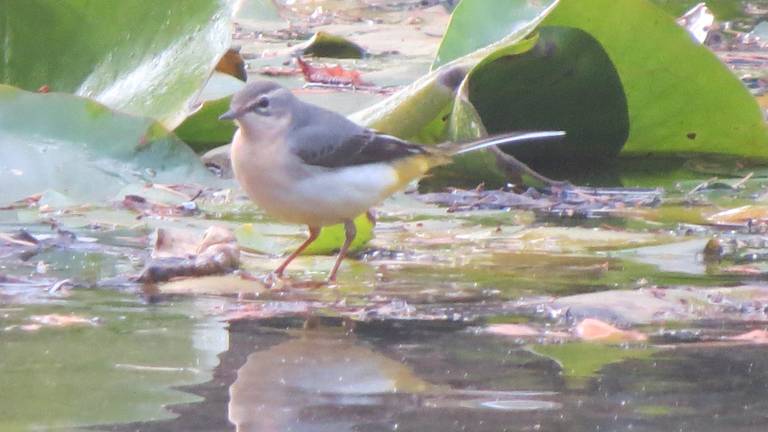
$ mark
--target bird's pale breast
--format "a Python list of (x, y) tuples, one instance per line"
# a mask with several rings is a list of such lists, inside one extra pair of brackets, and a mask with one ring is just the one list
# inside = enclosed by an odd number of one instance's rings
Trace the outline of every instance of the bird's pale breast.
[(304, 164), (284, 146), (270, 145), (263, 143), (247, 143), (238, 132), (233, 140), (232, 160), (235, 177), (252, 200), (267, 213), (281, 221), (317, 226), (331, 225), (353, 218), (379, 203), (389, 195), (398, 182), (398, 175), (393, 167), (385, 163), (375, 163), (332, 169)]

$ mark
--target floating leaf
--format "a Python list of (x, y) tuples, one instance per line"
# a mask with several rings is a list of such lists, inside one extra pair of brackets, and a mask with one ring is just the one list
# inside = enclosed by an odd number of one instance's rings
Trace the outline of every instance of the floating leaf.
[[(557, 26), (577, 28), (586, 32), (600, 42), (615, 66), (624, 88), (629, 112), (630, 133), (626, 144), (622, 150), (622, 154), (639, 154), (714, 153), (767, 158), (768, 154), (768, 130), (758, 105), (739, 80), (707, 48), (696, 43), (686, 31), (675, 23), (674, 18), (646, 0), (627, 0), (619, 2), (608, 0), (562, 0), (560, 4), (544, 22), (543, 26)], [(626, 24), (617, 26), (618, 21)]]
[(531, 348), (533, 352), (549, 358), (557, 362), (561, 367), (563, 375), (576, 380), (575, 384), (579, 385), (586, 379), (596, 375), (605, 365), (619, 362), (629, 359), (643, 359), (651, 357), (657, 350), (652, 348), (628, 348), (604, 344), (582, 343), (567, 343), (565, 344), (536, 345)]
[(249, 252), (273, 255), (279, 254), (286, 250), (291, 248), (291, 243), (282, 236), (276, 235), (270, 232), (271, 230), (263, 224), (256, 225), (251, 223), (246, 223), (238, 226), (235, 233), (238, 243), (242, 249)]
[(189, 148), (152, 119), (121, 114), (93, 101), (75, 96), (58, 93), (41, 94), (23, 91), (13, 87), (0, 85), (0, 183), (4, 186), (0, 194), (0, 202), (9, 203), (51, 188), (77, 200), (96, 201), (115, 198), (116, 194), (128, 184), (152, 182), (168, 183), (210, 181), (212, 177)]
[[(340, 224), (323, 227), (319, 236), (303, 253), (304, 255), (322, 254), (326, 254), (337, 251), (343, 243), (345, 238), (345, 231), (343, 225)], [(357, 234), (350, 247), (350, 251), (355, 251), (360, 249), (373, 238), (373, 234), (374, 222), (366, 213), (355, 218), (354, 222), (357, 229)]]
[(622, 83), (610, 59), (597, 40), (580, 29), (543, 27), (539, 33), (539, 38), (533, 48), (516, 55), (509, 55), (476, 67), (468, 78), (468, 85), (462, 87), (462, 97), (471, 102), (489, 134), (506, 132), (512, 130), (562, 130), (567, 132), (565, 139), (548, 142), (534, 142), (508, 149), (510, 154), (538, 167), (555, 159), (566, 160), (571, 165), (582, 166), (596, 160), (613, 158), (619, 153), (629, 133), (629, 118)]
[(244, 82), (228, 74), (214, 72), (199, 95), (195, 103), (197, 110), (183, 121), (174, 132), (180, 138), (192, 147), (196, 152), (204, 152), (231, 141), (236, 128), (234, 122), (219, 120), (219, 116), (229, 109), (232, 95), (244, 87)]
[(482, 60), (489, 55), (498, 57), (498, 51), (517, 42), (531, 33), (541, 21), (556, 5), (559, 0), (549, 0), (542, 2), (533, 2), (526, 0), (512, 0), (489, 7), (487, 3), (481, 0), (462, 0), (453, 11), (448, 29), (447, 28), (433, 63), (433, 69), (464, 57), (466, 59)]
[(181, 8), (176, 1), (162, 0), (102, 1), (62, 0), (58, 1), (32, 0), (19, 1), (7, 0), (0, 3), (3, 18), (0, 22), (0, 33), (3, 37), (3, 59), (0, 63), (1, 82), (34, 91), (44, 86), (54, 92), (68, 92), (92, 98), (116, 109), (134, 114), (156, 118), (169, 129), (177, 125), (187, 116), (187, 105), (203, 84), (230, 43), (230, 18), (233, 2), (226, 0), (188, 0)]
[(306, 81), (312, 83), (318, 83), (342, 86), (351, 86), (356, 87), (370, 85), (363, 80), (359, 72), (345, 68), (340, 65), (328, 66), (323, 65), (319, 66), (311, 64), (298, 57), (296, 60), (301, 71)]
[[(569, 136), (561, 142), (529, 144), (506, 151), (538, 166), (543, 162), (557, 165), (560, 175), (563, 167), (572, 166), (585, 171), (583, 162), (604, 161), (621, 152), (626, 155), (715, 153), (760, 158), (768, 157), (768, 131), (759, 108), (744, 87), (707, 48), (697, 45), (686, 31), (675, 23), (674, 18), (645, 0), (610, 1), (598, 0), (547, 2), (531, 6), (531, 2), (515, 1), (489, 8), (485, 1), (463, 0), (455, 10), (433, 66), (441, 68), (354, 118), (396, 135), (431, 143), (448, 138), (468, 139), (490, 132), (501, 132), (513, 129), (565, 129)], [(438, 172), (437, 177), (452, 176), (451, 181), (472, 179), (496, 186), (504, 178), (488, 155), (477, 153)], [(629, 25), (615, 26), (627, 16), (634, 17)], [(426, 106), (424, 113), (415, 113), (414, 106)], [(454, 101), (447, 101), (449, 92), (455, 94)], [(451, 71), (454, 80), (443, 79)]]
[(319, 31), (306, 42), (297, 47), (297, 51), (302, 55), (320, 57), (361, 59), (367, 55), (366, 50), (359, 45), (341, 36), (331, 34), (323, 31)]

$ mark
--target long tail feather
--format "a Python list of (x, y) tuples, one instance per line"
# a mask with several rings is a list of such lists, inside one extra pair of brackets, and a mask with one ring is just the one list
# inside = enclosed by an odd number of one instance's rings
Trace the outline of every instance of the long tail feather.
[(487, 148), (493, 146), (501, 145), (520, 144), (532, 141), (543, 140), (550, 140), (564, 137), (567, 134), (563, 131), (534, 131), (530, 132), (516, 132), (508, 134), (492, 136), (467, 143), (452, 143), (445, 146), (440, 146), (441, 149), (453, 156)]

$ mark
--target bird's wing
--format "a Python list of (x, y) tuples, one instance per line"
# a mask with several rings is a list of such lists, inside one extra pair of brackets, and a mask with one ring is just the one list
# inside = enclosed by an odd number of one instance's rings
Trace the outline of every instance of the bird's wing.
[(380, 134), (372, 130), (360, 128), (359, 130), (340, 139), (338, 135), (346, 135), (327, 128), (306, 128), (294, 134), (292, 146), (292, 151), (307, 164), (329, 168), (337, 168), (381, 162), (387, 162), (410, 156), (428, 154), (427, 150), (418, 145), (388, 135)]

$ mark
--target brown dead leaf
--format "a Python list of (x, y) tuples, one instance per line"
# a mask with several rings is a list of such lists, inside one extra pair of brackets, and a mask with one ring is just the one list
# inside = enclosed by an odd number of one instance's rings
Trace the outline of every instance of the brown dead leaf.
[(346, 69), (339, 65), (331, 66), (322, 65), (318, 66), (310, 64), (297, 56), (296, 61), (306, 81), (312, 83), (317, 83), (344, 86), (355, 86), (353, 87), (369, 86), (370, 84), (364, 81), (359, 72), (352, 70)]
[(622, 330), (608, 323), (596, 319), (588, 318), (581, 321), (574, 330), (575, 334), (583, 340), (588, 341), (622, 342), (633, 341), (643, 341), (647, 340), (647, 336), (640, 332), (629, 330)]
[(215, 70), (230, 75), (243, 81), (247, 81), (247, 75), (244, 61), (238, 48), (230, 48), (221, 58), (216, 66)]

